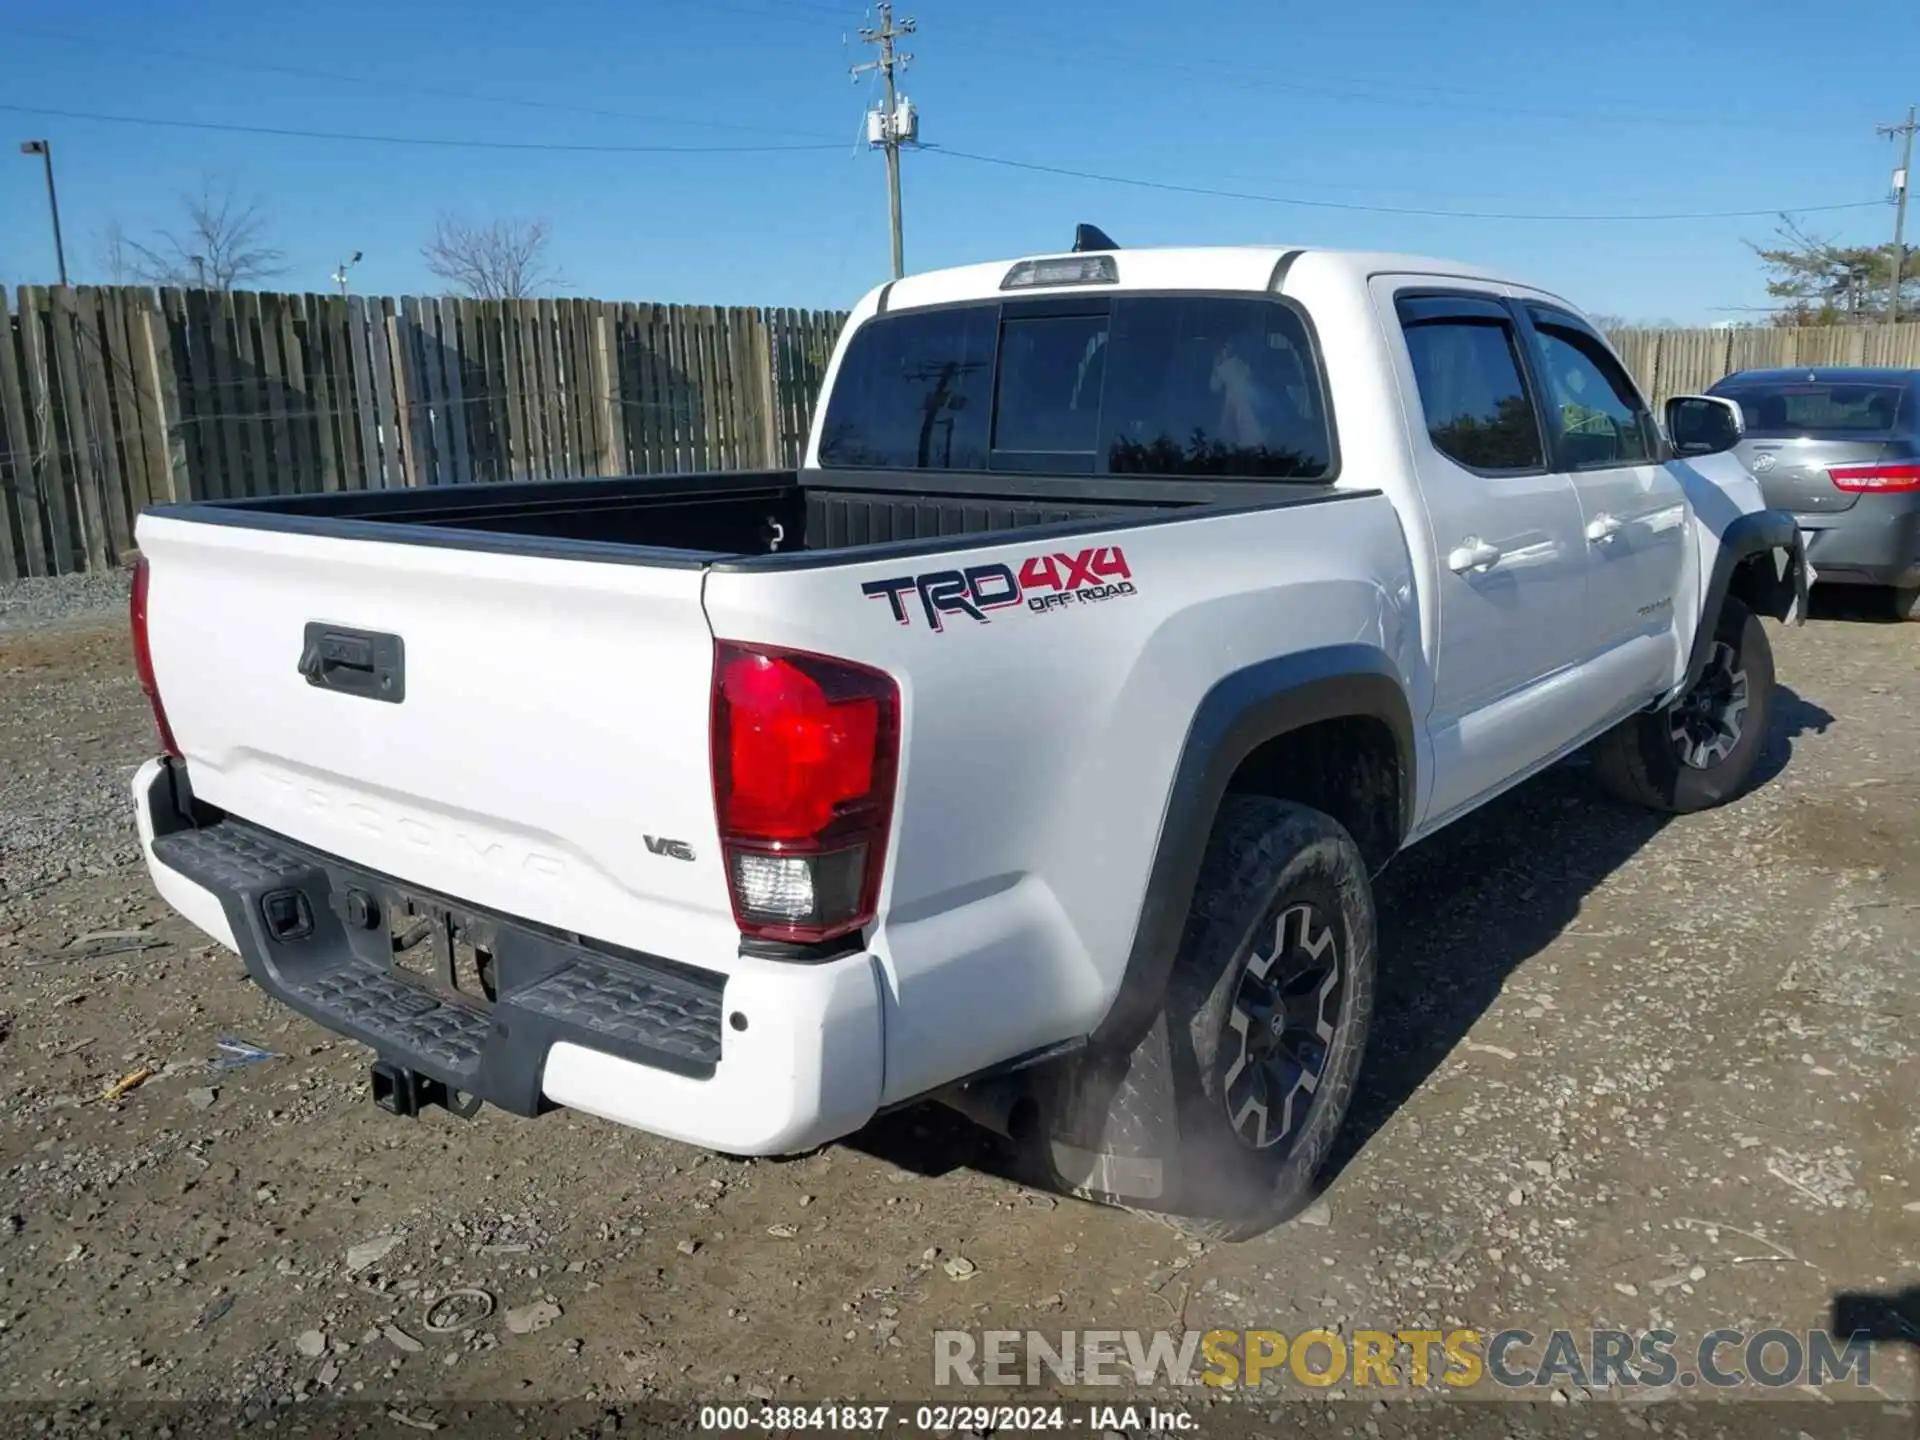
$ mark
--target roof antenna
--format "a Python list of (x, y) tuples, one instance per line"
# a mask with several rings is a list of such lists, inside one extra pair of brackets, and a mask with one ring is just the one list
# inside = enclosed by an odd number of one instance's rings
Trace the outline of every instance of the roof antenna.
[(1073, 252), (1077, 253), (1091, 251), (1116, 251), (1121, 247), (1096, 226), (1084, 223), (1076, 225)]

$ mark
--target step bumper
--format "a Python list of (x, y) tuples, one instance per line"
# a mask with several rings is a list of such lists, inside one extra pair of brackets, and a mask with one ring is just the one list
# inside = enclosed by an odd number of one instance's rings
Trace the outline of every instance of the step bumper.
[[(875, 1113), (883, 1084), (883, 1003), (878, 962), (865, 953), (815, 965), (742, 957), (726, 973), (566, 935), (451, 897), (431, 895), (193, 802), (182, 762), (157, 760), (140, 768), (133, 785), (140, 836), (150, 873), (161, 896), (208, 935), (242, 956), (252, 979), (271, 995), (325, 1027), (464, 1094), (524, 1116), (562, 1105), (703, 1147), (742, 1155), (799, 1152), (859, 1128)], [(458, 937), (480, 942), (491, 961), (493, 1003), (396, 965), (387, 916), (403, 904), (420, 908), (424, 925), (450, 924), (447, 954)]]

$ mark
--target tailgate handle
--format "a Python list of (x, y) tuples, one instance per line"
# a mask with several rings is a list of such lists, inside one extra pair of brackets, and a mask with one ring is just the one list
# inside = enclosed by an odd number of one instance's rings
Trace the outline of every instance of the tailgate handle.
[(405, 696), (404, 645), (400, 636), (338, 627), (310, 621), (305, 628), (303, 648), (297, 666), (309, 685), (347, 695), (400, 704)]

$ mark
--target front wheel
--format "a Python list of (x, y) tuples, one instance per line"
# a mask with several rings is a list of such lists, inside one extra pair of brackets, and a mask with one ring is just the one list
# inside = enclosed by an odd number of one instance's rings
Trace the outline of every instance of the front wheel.
[(1773, 697), (1774, 667), (1769, 641), (1760, 620), (1736, 599), (1727, 598), (1718, 618), (1706, 664), (1694, 687), (1662, 710), (1633, 715), (1596, 741), (1593, 759), (1599, 779), (1618, 799), (1666, 813), (1690, 813), (1726, 803), (1745, 792), (1766, 739)]
[(1891, 605), (1894, 618), (1905, 621), (1920, 621), (1920, 586), (1897, 588), (1891, 592)]

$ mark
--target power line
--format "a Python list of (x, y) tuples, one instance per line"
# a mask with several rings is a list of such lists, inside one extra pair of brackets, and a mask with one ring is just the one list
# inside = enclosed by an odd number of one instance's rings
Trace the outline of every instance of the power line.
[(872, 11), (872, 5), (850, 6), (829, 6), (801, 3), (797, 0), (782, 0), (782, 8), (778, 10), (751, 8), (718, 0), (690, 0), (690, 4), (705, 13), (716, 11), (770, 21), (785, 21), (800, 24), (813, 25), (808, 15), (817, 15), (840, 20), (844, 24), (862, 17)]
[(1554, 222), (1639, 222), (1768, 217), (1784, 212), (1809, 213), (1879, 207), (1884, 202), (1877, 200), (1806, 206), (1771, 206), (1759, 209), (1632, 214), (1555, 214), (1431, 209), (1273, 195), (1103, 173), (959, 150), (941, 145), (915, 146), (924, 153), (1033, 172), (1162, 191), (1291, 206), (1431, 218)]
[[(1440, 209), (1285, 196), (1090, 171), (933, 145), (912, 145), (923, 153), (1032, 172), (1169, 192), (1298, 207), (1431, 218), (1550, 222), (1640, 222), (1769, 217), (1783, 213), (1819, 213), (1879, 207), (1881, 200), (1749, 209), (1631, 214), (1564, 214)], [(634, 154), (775, 154), (838, 151), (841, 143), (720, 146), (497, 141), (449, 137), (400, 136), (245, 125), (154, 116), (132, 116), (0, 103), (0, 111), (82, 121), (356, 143), (541, 153)]]
[[(943, 47), (1025, 62), (1058, 63), (1060, 55), (1070, 53), (1082, 62), (1121, 66), (1154, 73), (1163, 80), (1170, 74), (1182, 76), (1211, 93), (1223, 88), (1266, 94), (1292, 94), (1314, 99), (1376, 106), (1391, 110), (1419, 109), (1482, 113), (1513, 118), (1552, 119), (1591, 123), (1737, 129), (1750, 134), (1757, 129), (1788, 130), (1786, 122), (1768, 123), (1722, 117), (1576, 109), (1518, 104), (1483, 97), (1491, 93), (1397, 81), (1374, 81), (1353, 77), (1328, 77), (1345, 86), (1385, 85), (1389, 93), (1368, 93), (1205, 62), (1184, 61), (1161, 55), (1138, 55), (1109, 48), (1093, 48), (1076, 39), (1055, 49), (1039, 43), (1018, 52), (996, 44), (960, 39), (949, 42), (943, 36)], [(1804, 124), (1794, 123), (1794, 133), (1804, 132)], [(1424, 98), (1409, 91), (1429, 92)]]
[(146, 116), (130, 116), (0, 103), (0, 111), (73, 120), (359, 143), (515, 151), (627, 154), (755, 154), (813, 152), (840, 149), (840, 142), (781, 145), (723, 145), (717, 146), (494, 141), (476, 139), (388, 135), (309, 130)]
[(234, 70), (274, 74), (475, 103), (504, 105), (549, 112), (714, 130), (778, 135), (809, 140), (826, 140), (832, 138), (823, 134), (782, 130), (709, 118), (704, 112), (696, 118), (680, 115), (646, 113), (387, 80), (369, 76), (247, 58), (225, 57), (202, 52), (138, 44), (113, 38), (87, 36), (29, 26), (0, 26), (2, 32), (85, 46), (92, 46)]
[[(1271, 72), (1221, 64), (1216, 60), (1184, 61), (1159, 53), (1145, 54), (1092, 43), (1083, 31), (1055, 44), (1046, 38), (1022, 35), (1031, 44), (1019, 50), (986, 38), (948, 40), (943, 29), (943, 47), (1023, 62), (1044, 62), (1056, 68), (1063, 55), (1102, 66), (1119, 65), (1153, 72), (1163, 78), (1170, 72), (1184, 75), (1213, 92), (1223, 87), (1266, 93), (1279, 92), (1393, 108), (1437, 108), (1479, 111), (1495, 115), (1607, 123), (1737, 129), (1749, 134), (1759, 128), (1804, 133), (1804, 121), (1768, 123), (1719, 115), (1689, 116), (1642, 112), (1595, 111), (1514, 104), (1497, 98), (1499, 92), (1348, 75), (1322, 76), (1341, 85), (1375, 87), (1388, 94), (1359, 93), (1277, 76)], [(720, 0), (687, 0), (701, 9), (752, 17), (758, 20), (807, 24), (806, 13), (845, 15), (830, 7), (782, 3), (782, 10), (754, 9)], [(1437, 98), (1423, 101), (1407, 92), (1424, 92)], [(965, 29), (965, 19), (956, 17), (949, 21)]]

